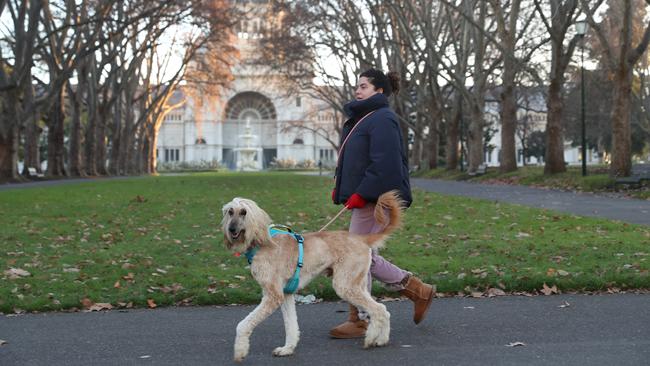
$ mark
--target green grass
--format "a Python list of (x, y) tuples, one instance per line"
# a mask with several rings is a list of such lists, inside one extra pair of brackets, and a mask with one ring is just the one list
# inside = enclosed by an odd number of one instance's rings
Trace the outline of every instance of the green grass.
[[(206, 173), (186, 176), (137, 178), (128, 180), (111, 180), (44, 188), (0, 192), (0, 279), (0, 311), (7, 313), (18, 310), (41, 311), (79, 308), (83, 299), (120, 306), (131, 302), (136, 306), (146, 306), (149, 298), (159, 305), (255, 303), (261, 298), (259, 286), (251, 279), (244, 258), (236, 258), (225, 250), (219, 226), (221, 206), (236, 195), (255, 199), (277, 223), (291, 224), (297, 231), (316, 231), (340, 209), (330, 203), (331, 178), (284, 173), (248, 174)], [(500, 287), (508, 291), (528, 291), (555, 284), (562, 290), (598, 290), (610, 287), (629, 288), (650, 288), (649, 263), (650, 228), (596, 219), (575, 217), (541, 210), (457, 197), (450, 197), (416, 191), (414, 204), (406, 213), (404, 227), (391, 238), (381, 255), (437, 285), (442, 292), (485, 290), (490, 287)], [(316, 280), (305, 292), (329, 299), (336, 299), (327, 279)], [(5, 271), (17, 267), (31, 273), (29, 277), (10, 279)], [(334, 223), (332, 229), (343, 229), (348, 225), (349, 213)], [(389, 294), (377, 286), (375, 294)]]
[(589, 192), (604, 191), (614, 190), (614, 179), (610, 178), (607, 173), (606, 167), (589, 167), (588, 175), (585, 177), (581, 176), (581, 167), (568, 167), (567, 172), (550, 175), (544, 175), (544, 168), (540, 166), (527, 166), (518, 168), (517, 171), (506, 173), (500, 173), (497, 167), (489, 167), (487, 173), (479, 176), (470, 176), (464, 172), (454, 171), (447, 171), (443, 168), (420, 172), (416, 175), (422, 177), (455, 180), (468, 180), (478, 182), (516, 184), (545, 187), (567, 190), (573, 190)]

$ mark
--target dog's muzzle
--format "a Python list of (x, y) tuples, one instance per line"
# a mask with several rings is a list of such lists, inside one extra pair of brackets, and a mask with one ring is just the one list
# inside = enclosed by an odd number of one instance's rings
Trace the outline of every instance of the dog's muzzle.
[(232, 240), (236, 240), (240, 238), (242, 235), (244, 231), (245, 230), (241, 230), (235, 225), (230, 225), (228, 229), (228, 232)]

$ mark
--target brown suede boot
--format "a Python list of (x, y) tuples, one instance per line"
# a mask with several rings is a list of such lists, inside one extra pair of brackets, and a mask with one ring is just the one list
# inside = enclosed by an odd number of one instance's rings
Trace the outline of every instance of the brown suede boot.
[(350, 304), (349, 306), (350, 310), (348, 320), (345, 322), (331, 329), (329, 333), (332, 338), (342, 339), (359, 338), (364, 337), (367, 329), (368, 323), (367, 321), (359, 319), (358, 313), (358, 309), (354, 306)]
[(400, 291), (400, 294), (408, 298), (414, 302), (414, 315), (413, 320), (417, 325), (423, 320), (435, 293), (433, 286), (424, 283), (418, 278), (412, 275), (409, 275), (406, 280), (405, 289)]

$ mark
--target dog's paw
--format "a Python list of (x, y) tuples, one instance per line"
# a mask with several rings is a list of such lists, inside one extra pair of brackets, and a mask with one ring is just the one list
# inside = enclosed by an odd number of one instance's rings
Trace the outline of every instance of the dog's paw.
[(237, 362), (242, 362), (247, 355), (248, 353), (249, 348), (249, 344), (246, 342), (240, 342), (235, 344), (234, 355), (234, 361)]
[(389, 343), (389, 337), (387, 336), (379, 335), (379, 336), (371, 338), (367, 337), (365, 338), (364, 343), (364, 348), (380, 347), (385, 346)]
[(278, 347), (273, 350), (273, 355), (278, 357), (289, 356), (293, 354), (294, 353), (294, 349), (293, 347), (285, 346), (283, 347)]
[(248, 354), (241, 352), (237, 352), (236, 350), (234, 357), (234, 361), (238, 363), (243, 361), (247, 355)]

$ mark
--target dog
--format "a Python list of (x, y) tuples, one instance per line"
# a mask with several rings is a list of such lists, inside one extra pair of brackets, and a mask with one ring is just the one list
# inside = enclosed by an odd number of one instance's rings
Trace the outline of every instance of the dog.
[[(294, 274), (298, 260), (298, 244), (292, 235), (278, 235), (271, 238), (268, 228), (272, 221), (268, 214), (250, 199), (235, 198), (222, 207), (223, 219), (221, 224), (227, 249), (234, 252), (243, 252), (255, 247), (257, 251), (250, 267), (252, 276), (262, 288), (262, 299), (259, 305), (237, 325), (234, 347), (234, 360), (240, 362), (248, 355), (250, 344), (249, 340), (253, 330), (280, 306), (282, 312), (286, 336), (285, 344), (273, 350), (273, 356), (288, 356), (293, 354), (299, 340), (299, 331), (293, 294), (284, 294), (283, 287)], [(396, 190), (380, 195), (374, 211), (375, 219), (386, 227), (377, 234), (356, 235), (343, 231), (325, 231), (304, 234), (304, 251), (303, 266), (300, 273), (298, 289), (302, 289), (315, 277), (327, 271), (332, 277), (332, 286), (340, 298), (366, 311), (370, 318), (364, 342), (364, 348), (384, 346), (388, 343), (390, 331), (390, 315), (385, 306), (372, 298), (367, 288), (367, 275), (371, 262), (371, 249), (381, 247), (389, 234), (401, 225), (402, 202)]]

